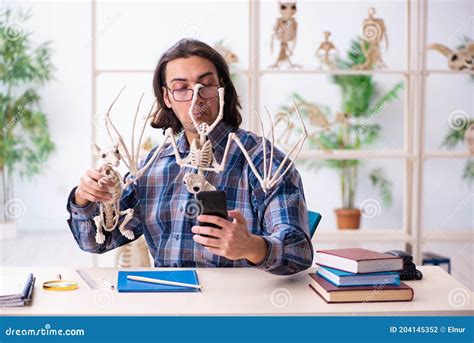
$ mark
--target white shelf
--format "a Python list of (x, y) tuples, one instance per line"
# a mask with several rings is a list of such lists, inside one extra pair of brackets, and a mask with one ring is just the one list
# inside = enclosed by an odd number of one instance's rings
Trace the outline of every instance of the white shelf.
[(352, 70), (338, 69), (332, 70), (310, 69), (296, 69), (284, 70), (286, 69), (278, 70), (268, 69), (264, 69), (260, 71), (260, 75), (273, 74), (309, 74), (346, 75), (374, 75), (381, 74), (402, 75), (413, 74), (417, 71), (399, 70), (390, 70), (386, 69), (374, 70)]
[(447, 70), (441, 69), (438, 70), (434, 69), (432, 70), (425, 70), (424, 73), (428, 76), (431, 74), (450, 74), (469, 75), (474, 75), (474, 71), (464, 70), (466, 71), (458, 71), (446, 69)]
[(474, 242), (474, 231), (471, 229), (459, 230), (460, 229), (454, 230), (447, 229), (441, 230), (431, 230), (423, 229), (422, 240), (425, 241), (453, 241), (470, 242)]
[[(365, 70), (354, 70), (338, 69), (332, 70), (310, 69), (264, 69), (259, 71), (259, 77), (268, 74), (304, 74), (337, 75), (377, 75), (381, 74), (396, 75), (417, 75), (423, 73), (427, 76), (431, 74), (443, 74), (474, 75), (474, 71), (435, 70), (427, 70), (423, 72), (414, 70), (391, 70), (387, 69)], [(121, 69), (96, 69), (96, 75), (114, 73), (154, 73), (155, 69), (142, 69), (125, 68)], [(233, 69), (231, 72), (243, 74), (249, 76), (252, 74), (248, 69)]]
[[(153, 69), (129, 69), (125, 68), (123, 69), (96, 69), (95, 71), (95, 75), (97, 76), (101, 74), (121, 74), (130, 73), (134, 74), (137, 73), (147, 73), (152, 74), (156, 71)], [(230, 72), (232, 73), (236, 73), (243, 74), (247, 76), (249, 76), (250, 75), (249, 70), (245, 69), (231, 69)]]
[[(401, 150), (330, 150), (326, 151), (322, 150), (302, 150), (300, 154), (300, 158), (308, 158), (312, 157), (316, 158), (341, 160), (348, 159), (415, 159), (417, 155)], [(470, 153), (467, 151), (448, 151), (441, 150), (437, 151), (429, 151), (423, 154), (423, 159), (442, 159), (446, 158), (459, 159), (474, 158), (474, 154)]]
[(474, 155), (467, 151), (450, 151), (441, 150), (437, 151), (428, 151), (423, 154), (424, 159), (447, 158), (453, 158), (457, 159), (462, 158), (473, 158), (474, 156)]
[(337, 160), (356, 159), (409, 159), (413, 158), (413, 154), (408, 153), (402, 150), (332, 150), (328, 151), (320, 150), (302, 150), (300, 154), (300, 158), (310, 158), (333, 159)]
[(317, 244), (319, 242), (364, 242), (385, 241), (389, 241), (410, 242), (413, 238), (401, 229), (382, 229), (363, 229), (353, 230), (349, 229), (343, 230), (331, 230), (317, 229), (312, 240)]
[[(411, 242), (415, 239), (400, 229), (384, 229), (379, 229), (337, 230), (331, 230), (317, 229), (313, 238), (313, 243), (326, 242), (379, 242), (388, 241)], [(424, 243), (429, 242), (474, 242), (474, 232), (468, 229), (462, 230), (428, 230), (424, 229), (421, 239)]]
[(153, 74), (155, 70), (151, 69), (98, 69), (95, 71), (95, 75), (97, 76), (101, 74), (123, 74), (130, 73), (135, 74), (144, 73), (148, 73)]

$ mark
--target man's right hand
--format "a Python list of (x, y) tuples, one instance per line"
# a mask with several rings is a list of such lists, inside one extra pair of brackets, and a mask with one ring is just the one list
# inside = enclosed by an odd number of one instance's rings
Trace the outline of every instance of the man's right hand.
[(81, 178), (78, 186), (76, 189), (75, 194), (74, 201), (77, 206), (86, 206), (90, 202), (101, 202), (110, 201), (112, 198), (111, 190), (112, 191), (113, 184), (111, 181), (107, 181), (101, 186), (97, 181), (105, 176), (101, 173), (102, 167), (96, 169), (91, 169), (87, 170), (85, 174)]

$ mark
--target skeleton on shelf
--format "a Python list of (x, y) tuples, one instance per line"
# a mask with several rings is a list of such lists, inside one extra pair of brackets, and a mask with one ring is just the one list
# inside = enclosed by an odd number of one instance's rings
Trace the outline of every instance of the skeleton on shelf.
[(215, 43), (213, 47), (224, 59), (227, 63), (230, 66), (239, 62), (239, 58), (237, 54), (232, 51), (231, 49), (224, 45), (224, 41), (220, 40)]
[[(276, 170), (272, 170), (274, 154), (274, 126), (270, 114), (271, 130), (270, 157), (267, 161), (267, 141), (263, 127), (263, 123), (257, 112), (263, 137), (262, 141), (264, 154), (263, 165), (263, 176), (259, 173), (247, 151), (237, 135), (233, 131), (229, 135), (222, 159), (219, 164), (213, 153), (212, 143), (207, 137), (223, 118), (224, 102), (224, 87), (218, 88), (217, 93), (219, 100), (219, 110), (216, 118), (211, 125), (204, 122), (198, 123), (196, 116), (200, 114), (194, 110), (200, 91), (205, 86), (196, 84), (188, 113), (199, 136), (191, 142), (189, 154), (183, 159), (179, 152), (172, 128), (165, 129), (164, 142), (156, 149), (151, 157), (142, 168), (138, 168), (139, 152), (144, 131), (152, 112), (154, 104), (145, 120), (136, 149), (134, 135), (136, 123), (143, 94), (140, 99), (135, 116), (132, 129), (131, 150), (127, 147), (122, 136), (110, 119), (110, 112), (122, 91), (117, 96), (110, 107), (106, 115), (106, 125), (110, 138), (117, 142), (111, 150), (100, 150), (97, 146), (96, 153), (102, 158), (103, 164), (104, 176), (98, 183), (105, 183), (107, 179), (115, 184), (113, 199), (106, 202), (100, 203), (100, 214), (94, 218), (97, 229), (96, 241), (101, 244), (106, 240), (102, 230), (111, 231), (117, 226), (120, 216), (126, 215), (119, 227), (121, 234), (132, 240), (134, 236), (132, 231), (126, 229), (127, 223), (133, 218), (134, 212), (132, 208), (121, 211), (119, 207), (121, 194), (123, 189), (140, 178), (160, 154), (164, 147), (171, 145), (174, 150), (177, 164), (182, 168), (189, 167), (197, 172), (186, 172), (183, 180), (188, 191), (195, 196), (202, 191), (216, 190), (216, 187), (206, 180), (204, 173), (208, 171), (219, 173), (224, 170), (229, 149), (233, 142), (241, 149), (252, 171), (255, 175), (265, 193), (272, 189), (285, 175), (293, 165), (307, 137), (306, 127), (295, 103), (295, 108), (302, 125), (302, 136), (290, 149)], [(130, 176), (124, 185), (120, 175), (114, 168), (118, 167), (121, 159), (130, 172)]]
[(274, 39), (280, 41), (280, 50), (276, 62), (269, 67), (278, 69), (282, 63), (287, 63), (290, 68), (301, 68), (301, 66), (291, 62), (290, 57), (293, 53), (296, 44), (297, 32), (297, 22), (295, 16), (297, 10), (296, 6), (296, 2), (279, 2), (281, 17), (276, 20), (271, 38), (271, 52), (273, 52)]
[(456, 51), (451, 50), (451, 49), (444, 45), (436, 43), (429, 46), (428, 49), (437, 51), (446, 57), (448, 61), (448, 67), (452, 70), (461, 71), (466, 70), (470, 71), (474, 70), (474, 42), (470, 42), (460, 49)]
[[(325, 151), (330, 151), (320, 142), (319, 135), (320, 133), (329, 131), (335, 124), (348, 124), (352, 122), (352, 119), (349, 113), (341, 112), (337, 112), (335, 120), (332, 122), (329, 121), (325, 112), (318, 105), (300, 99), (295, 104), (295, 108), (299, 108), (303, 112), (305, 117), (308, 118), (309, 123), (314, 129), (310, 131), (309, 136), (313, 142)], [(283, 111), (275, 113), (275, 128), (280, 129), (277, 138), (277, 142), (283, 147), (287, 148), (291, 145), (290, 138), (294, 135), (295, 127), (292, 120), (294, 112), (292, 109), (287, 112)]]
[[(316, 105), (309, 103), (300, 101), (297, 106), (302, 109), (308, 118), (311, 126), (316, 128), (309, 135), (318, 143), (317, 136), (320, 132), (329, 131), (331, 125), (323, 111)], [(295, 130), (295, 126), (293, 122), (293, 117), (294, 111), (280, 111), (275, 114), (275, 128), (282, 128), (277, 138), (277, 142), (287, 150), (291, 144), (290, 139), (293, 135)]]
[(329, 40), (330, 35), (331, 37), (331, 32), (327, 31), (324, 31), (324, 40), (319, 46), (315, 54), (320, 61), (321, 65), (320, 64), (320, 69), (326, 68), (331, 70), (336, 68), (336, 59), (339, 53), (333, 42)]
[(386, 51), (388, 48), (388, 38), (385, 25), (383, 19), (374, 17), (375, 13), (375, 8), (369, 8), (369, 17), (364, 20), (362, 30), (362, 38), (360, 44), (361, 49), (365, 59), (364, 63), (353, 66), (353, 69), (364, 70), (375, 68), (385, 68), (386, 66), (382, 60), (381, 49), (381, 43), (385, 40)]

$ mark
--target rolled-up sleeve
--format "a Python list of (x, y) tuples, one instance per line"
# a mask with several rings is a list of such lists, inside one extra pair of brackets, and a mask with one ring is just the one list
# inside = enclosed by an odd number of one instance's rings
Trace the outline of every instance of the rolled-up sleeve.
[(309, 233), (308, 215), (301, 177), (296, 168), (292, 167), (280, 182), (269, 192), (265, 194), (257, 180), (252, 177), (254, 186), (252, 197), (253, 206), (258, 209), (261, 237), (265, 240), (268, 246), (267, 254), (261, 263), (254, 265), (247, 261), (247, 265), (262, 269), (274, 274), (285, 275), (293, 274), (308, 269), (312, 264), (314, 251)]
[[(67, 205), (67, 210), (70, 216), (67, 222), (72, 233), (77, 243), (82, 250), (92, 253), (104, 253), (131, 242), (132, 241), (122, 235), (118, 229), (124, 218), (124, 216), (121, 217), (115, 229), (109, 232), (104, 230), (105, 240), (104, 244), (98, 244), (95, 239), (96, 233), (97, 232), (93, 218), (100, 213), (99, 204), (92, 202), (85, 206), (78, 206), (73, 202), (76, 186), (71, 192), (68, 198)], [(138, 194), (137, 190), (138, 186), (132, 183), (123, 191), (120, 203), (120, 209), (122, 210), (130, 208), (134, 208), (134, 214), (132, 219), (127, 223), (126, 228), (134, 232), (135, 239), (139, 238), (143, 233), (143, 227), (140, 218), (140, 210)]]

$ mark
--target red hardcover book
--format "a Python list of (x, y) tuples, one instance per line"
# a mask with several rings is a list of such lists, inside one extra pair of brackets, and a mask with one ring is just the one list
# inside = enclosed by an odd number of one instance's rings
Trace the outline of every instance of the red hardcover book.
[(403, 270), (403, 258), (360, 248), (348, 248), (346, 249), (336, 249), (320, 250), (316, 251), (316, 263), (319, 265), (337, 269), (353, 273), (368, 273)]
[(314, 273), (310, 273), (311, 281), (309, 285), (316, 293), (328, 303), (339, 303), (362, 302), (383, 302), (406, 301), (412, 301), (414, 294), (413, 289), (404, 283), (403, 282), (399, 285), (389, 285), (385, 284), (370, 286), (350, 286), (338, 287), (318, 275)]

